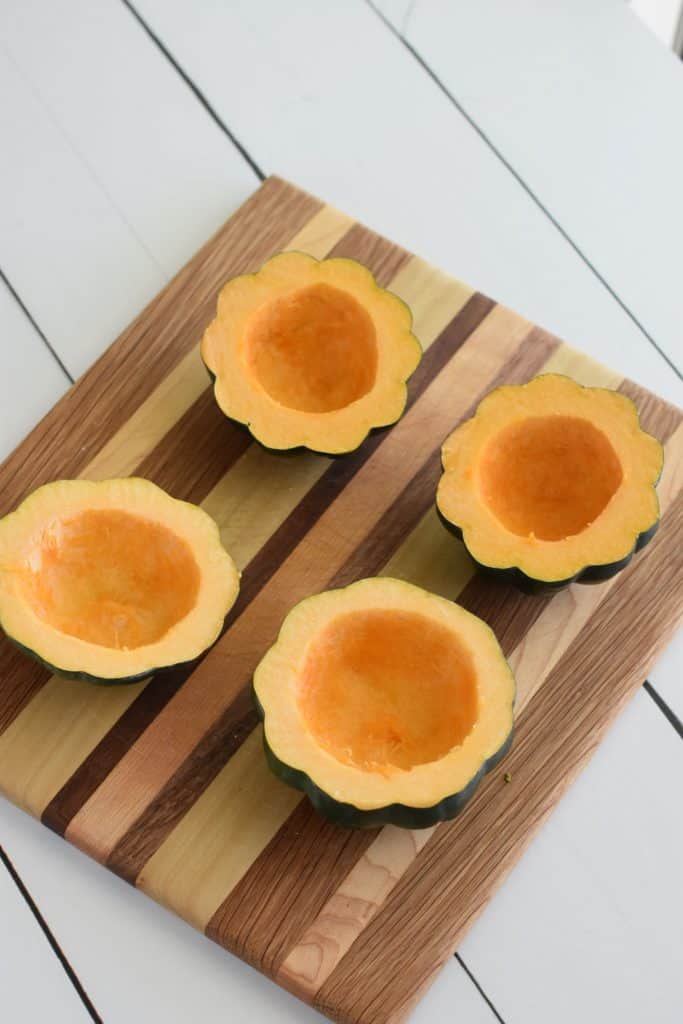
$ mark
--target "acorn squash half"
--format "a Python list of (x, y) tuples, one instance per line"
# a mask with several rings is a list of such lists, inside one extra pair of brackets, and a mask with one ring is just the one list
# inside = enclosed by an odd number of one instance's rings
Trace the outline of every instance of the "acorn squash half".
[(512, 673), (489, 626), (456, 604), (408, 583), (390, 578), (371, 578), (305, 599), (286, 617), (276, 643), (265, 655), (254, 674), (254, 692), (264, 724), (265, 751), (272, 770), (286, 783), (305, 792), (320, 813), (339, 824), (352, 827), (374, 827), (389, 823), (408, 828), (426, 827), (457, 815), (484, 774), (506, 753), (512, 737), (515, 684)]
[(561, 588), (572, 582), (600, 582), (618, 573), (656, 532), (660, 511), (655, 487), (663, 465), (663, 449), (657, 440), (642, 430), (634, 403), (623, 394), (607, 389), (581, 386), (566, 376), (547, 373), (523, 385), (499, 387), (484, 398), (473, 417), (461, 425), (447, 438), (442, 450), (443, 473), (437, 491), (437, 508), (444, 523), (463, 539), (467, 549), (482, 570), (497, 575), (531, 592)]
[(146, 479), (130, 478), (104, 481), (62, 480), (38, 488), (12, 513), (0, 520), (0, 624), (10, 639), (57, 674), (104, 683), (132, 682), (153, 672), (195, 659), (216, 640), (224, 619), (239, 591), (239, 573), (221, 544), (217, 524), (199, 507), (174, 499)]
[(358, 262), (343, 258), (320, 260), (299, 252), (284, 252), (270, 259), (257, 273), (231, 279), (219, 293), (217, 315), (203, 336), (200, 353), (214, 381), (215, 400), (226, 416), (246, 426), (257, 440), (274, 451), (303, 447), (326, 454), (346, 453), (358, 447), (372, 429), (392, 424), (401, 417), (407, 400), (406, 382), (421, 359), (421, 348), (412, 331), (411, 310), (396, 296), (379, 286), (370, 271)]

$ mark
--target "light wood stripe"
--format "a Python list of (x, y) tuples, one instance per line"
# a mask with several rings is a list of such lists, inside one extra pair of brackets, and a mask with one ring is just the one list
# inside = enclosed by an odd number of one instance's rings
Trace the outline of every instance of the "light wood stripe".
[(396, 294), (408, 305), (412, 312), (415, 332), (423, 345), (427, 345), (429, 340), (437, 338), (446, 328), (454, 316), (454, 310), (462, 309), (467, 301), (474, 295), (474, 289), (436, 269), (418, 257), (413, 256), (407, 264), (400, 268), (390, 283), (390, 290)]
[(404, 543), (377, 574), (406, 580), (451, 600), (455, 600), (476, 572), (475, 567), (463, 544), (445, 530), (433, 505), (408, 537)]
[(565, 344), (562, 344), (548, 362), (543, 372), (564, 374), (569, 376), (584, 386), (616, 388), (620, 385), (622, 379), (621, 375)]
[(287, 248), (304, 252), (319, 259), (325, 258), (351, 229), (355, 222), (352, 218), (330, 206), (326, 205), (317, 212), (287, 244)]
[(53, 677), (0, 737), (0, 792), (33, 815), (40, 816), (46, 804), (87, 755), (111, 722), (119, 718), (145, 685), (143, 681), (129, 686), (96, 687), (86, 682), (76, 681), (66, 682)]
[(354, 866), (338, 890), (286, 959), (275, 976), (277, 982), (301, 998), (310, 1001), (320, 987), (322, 979), (327, 979), (339, 961), (351, 947), (364, 928), (384, 903), (399, 880), (421, 851), (435, 830), (434, 828), (413, 831), (387, 826), (382, 830), (369, 848)]
[[(36, 672), (41, 688), (0, 736), (0, 791), (38, 817), (139, 694), (146, 684), (100, 689), (78, 682), (66, 682), (58, 677)], [(155, 448), (210, 383), (195, 345), (190, 351), (105, 445), (79, 475), (90, 480), (127, 474)], [(214, 512), (230, 494), (234, 512), (242, 505), (246, 515), (255, 510), (247, 489), (239, 500), (240, 487), (252, 488), (258, 468), (271, 470), (268, 502), (255, 529), (247, 530), (248, 518), (238, 516), (234, 524), (223, 521), (223, 540), (229, 548), (233, 539), (239, 543), (234, 556), (242, 568), (249, 560), (249, 546), (260, 546), (270, 531), (286, 517), (300, 495), (323, 470), (329, 461), (318, 456), (313, 463), (305, 457), (287, 478), (283, 466), (279, 473), (264, 459), (250, 454), (253, 448), (227, 473), (202, 504)], [(325, 239), (335, 243), (348, 229), (350, 219), (325, 206), (289, 242), (304, 252), (310, 244), (317, 255)], [(244, 542), (248, 533), (244, 553), (239, 550), (240, 537)], [(59, 750), (59, 759), (51, 756), (54, 749)]]
[(244, 569), (276, 529), (288, 516), (306, 493), (329, 467), (331, 459), (311, 453), (302, 453), (295, 458), (287, 458), (267, 451), (253, 444), (245, 453), (230, 473), (225, 476), (207, 497), (203, 506), (219, 525), (222, 542), (232, 554), (239, 568)]
[[(345, 892), (346, 880), (285, 960), (276, 980), (303, 997), (311, 999), (325, 982), (380, 905), (374, 897), (376, 873), (383, 867), (392, 887), (399, 879), (393, 861), (383, 865), (382, 850), (392, 850), (392, 844), (383, 842), (384, 829), (365, 856), (372, 866), (366, 868), (364, 881), (362, 867), (353, 868), (353, 887), (358, 902), (351, 905), (340, 915), (339, 895)], [(509, 658), (517, 681), (516, 719), (520, 715), (533, 696), (538, 691), (617, 581), (617, 577), (600, 585), (588, 587), (575, 585), (556, 595), (517, 645)], [(680, 459), (683, 454), (683, 425), (666, 443), (665, 469), (660, 485), (660, 500), (664, 513), (677, 493), (671, 481), (680, 473)], [(583, 383), (595, 386), (616, 386), (621, 382), (597, 363), (585, 367)], [(557, 351), (549, 360), (554, 372), (564, 372), (563, 359), (566, 349)], [(426, 834), (423, 830), (412, 833), (416, 843)], [(402, 870), (407, 870), (411, 862), (405, 859)]]
[[(494, 310), (404, 417), (383, 440), (381, 447), (383, 464), (395, 464), (395, 472), (378, 471), (377, 451), (373, 454), (349, 484), (312, 527), (294, 553), (279, 568), (266, 589), (255, 597), (222, 641), (206, 658), (185, 686), (74, 819), (66, 835), (100, 859), (107, 859), (116, 844), (220, 715), (238, 690), (249, 680), (264, 641), (254, 650), (255, 622), (262, 637), (267, 622), (270, 635), (274, 636), (287, 609), (300, 597), (321, 587), (370, 525), (380, 517), (423, 460), (432, 441), (422, 432), (421, 444), (409, 445), (411, 458), (406, 458), (405, 436), (429, 409), (432, 417), (443, 422), (443, 433), (471, 401), (472, 388), (483, 388), (518, 345), (529, 328), (527, 322), (505, 311)], [(188, 725), (181, 745), (176, 729), (172, 744), (165, 732), (167, 722), (172, 723), (178, 717)], [(105, 845), (90, 846), (103, 814), (107, 818), (109, 839)], [(371, 505), (364, 524), (352, 513), (360, 493)], [(478, 354), (480, 337), (491, 342), (487, 359)], [(144, 763), (147, 784), (142, 786), (138, 765)], [(129, 794), (125, 805), (120, 798), (122, 792)], [(470, 374), (467, 388), (462, 382)]]

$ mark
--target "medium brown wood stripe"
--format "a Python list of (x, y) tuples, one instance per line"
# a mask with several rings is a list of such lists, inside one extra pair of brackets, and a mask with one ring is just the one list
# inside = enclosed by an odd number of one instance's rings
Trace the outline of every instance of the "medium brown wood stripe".
[(641, 427), (655, 436), (662, 442), (668, 439), (676, 428), (681, 419), (681, 412), (674, 406), (664, 402), (645, 389), (630, 380), (624, 379), (618, 389), (635, 403), (638, 410)]
[[(162, 486), (167, 486), (165, 476), (177, 481), (175, 496), (198, 502), (246, 449), (251, 441), (248, 432), (224, 418), (213, 402), (207, 376), (207, 389), (137, 470), (138, 475), (150, 477)], [(146, 727), (181, 687), (195, 666), (182, 666), (163, 676), (150, 692), (144, 690), (102, 739), (43, 811), (43, 822), (62, 833), (72, 818), (123, 756), (127, 748), (123, 737), (128, 737), (128, 747), (137, 740)], [(295, 547), (297, 532), (292, 528), (295, 521), (305, 529), (306, 523), (314, 521), (320, 507), (320, 494), (314, 493), (307, 502), (308, 514), (302, 514), (302, 508), (297, 509), (246, 568), (239, 600), (224, 626), (225, 631), (283, 558), (286, 543)], [(383, 267), (403, 259), (403, 252), (388, 242), (374, 245), (368, 253), (369, 269), (380, 274)], [(350, 477), (373, 450), (367, 443), (354, 466), (351, 455), (345, 461), (344, 472)], [(341, 474), (330, 474), (327, 503), (343, 483)], [(466, 326), (472, 323), (473, 310), (469, 308), (463, 322)], [(188, 467), (186, 475), (178, 481), (178, 466)], [(492, 305), (487, 300), (480, 304), (481, 314)], [(229, 714), (223, 724), (228, 729), (233, 728)], [(223, 735), (218, 723), (216, 739)], [(324, 235), (330, 237), (328, 225)], [(211, 780), (210, 767), (207, 782)]]
[[(276, 973), (288, 950), (304, 929), (312, 914), (317, 916), (339, 885), (376, 837), (378, 830), (340, 830), (318, 815), (307, 800), (303, 798), (232, 892), (231, 899), (220, 906), (206, 928), (207, 935), (262, 971), (271, 975)], [(254, 914), (255, 904), (260, 909)]]
[[(275, 250), (286, 245), (301, 228), (324, 208), (320, 202), (277, 178), (270, 178), (229, 220), (56, 405), (0, 467), (0, 515), (5, 515), (36, 487), (53, 479), (75, 477), (98, 458), (100, 452), (198, 342), (203, 327), (213, 315), (217, 291), (228, 277), (256, 268)], [(0, 638), (0, 736), (51, 677), (40, 665), (24, 670), (14, 648), (4, 637)]]
[(359, 223), (355, 223), (346, 234), (330, 251), (329, 258), (342, 257), (351, 258), (362, 263), (370, 269), (381, 287), (387, 287), (398, 273), (411, 259), (411, 254), (395, 244), (388, 246), (385, 239), (377, 235)]
[[(683, 527), (683, 494), (678, 494), (648, 550), (648, 557), (637, 559), (623, 572), (621, 586), (608, 589), (607, 596), (533, 699), (518, 723), (515, 743), (502, 768), (488, 776), (458, 820), (440, 827), (320, 990), (313, 1004), (340, 1020), (361, 1020), (373, 1024), (402, 1018), (432, 978), (448, 950), (453, 950), (562, 794), (598, 746), (608, 725), (641, 683), (656, 651), (675, 629), (683, 612), (683, 594), (680, 587), (683, 553), (675, 540)], [(647, 632), (620, 629), (625, 614), (636, 605), (647, 619)], [(662, 599), (653, 604), (648, 595), (648, 582), (656, 576)], [(386, 963), (393, 964), (391, 986), (386, 986)], [(510, 786), (502, 782), (503, 771), (513, 777)]]
[[(107, 854), (107, 864), (121, 876), (130, 880), (136, 878), (145, 862), (162, 843), (192, 803), (229, 759), (231, 747), (224, 742), (233, 725), (233, 716), (228, 708), (210, 728), (207, 744), (199, 743), (203, 753), (199, 759), (192, 752), (185, 766), (179, 765), (169, 782), (165, 784)], [(384, 431), (371, 438), (356, 452), (341, 460), (335, 460), (294, 511), (260, 551), (243, 575), (240, 596), (226, 622), (224, 637), (254, 601), (334, 500), (338, 498), (367, 463), (387, 435)], [(475, 329), (482, 324), (492, 308), (490, 300), (477, 295), (471, 299), (427, 351), (409, 386), (409, 407), (413, 405)], [(242, 678), (241, 685), (247, 687), (251, 674), (251, 669)], [(215, 756), (208, 756), (215, 746), (218, 752)]]

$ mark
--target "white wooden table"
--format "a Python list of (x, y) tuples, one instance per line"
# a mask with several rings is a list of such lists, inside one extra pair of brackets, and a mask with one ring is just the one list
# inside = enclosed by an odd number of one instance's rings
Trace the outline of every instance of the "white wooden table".
[[(255, 186), (261, 173), (279, 172), (511, 306), (669, 399), (683, 404), (681, 311), (683, 239), (683, 68), (618, 0), (382, 0), (375, 8), (362, 0), (200, 0), (82, 0), (4, 0), (0, 5), (0, 376), (0, 446), (4, 455)], [(680, 635), (477, 924), (413, 1016), (416, 1022), (560, 1024), (574, 1021), (668, 1024), (680, 1022), (683, 955), (682, 800), (683, 643)], [(102, 1019), (109, 1024), (202, 1021), (314, 1021), (320, 1018), (2, 800), (0, 839), (7, 861), (0, 864), (0, 1012), (9, 1023)]]

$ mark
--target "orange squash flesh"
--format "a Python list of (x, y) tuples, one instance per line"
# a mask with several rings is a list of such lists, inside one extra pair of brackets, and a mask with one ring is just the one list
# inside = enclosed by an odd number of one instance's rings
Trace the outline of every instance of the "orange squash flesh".
[(265, 305), (255, 318), (245, 338), (245, 361), (253, 377), (275, 401), (288, 408), (304, 412), (325, 413), (340, 409), (368, 394), (375, 382), (377, 367), (376, 331), (370, 316), (350, 294), (320, 282), (281, 297)]
[(66, 521), (54, 520), (48, 523), (27, 553), (22, 583), (26, 599), (40, 619), (54, 628), (93, 644), (119, 649), (134, 649), (158, 640), (188, 613), (195, 603), (200, 583), (199, 569), (189, 544), (167, 527), (121, 510), (90, 510)]
[(485, 500), (496, 516), (507, 529), (520, 536), (532, 535), (543, 540), (557, 540), (577, 534), (593, 522), (603, 510), (621, 483), (623, 472), (614, 450), (605, 435), (588, 420), (560, 415), (530, 417), (505, 428), (491, 441), (481, 457), (480, 483)]
[(453, 631), (421, 614), (398, 610), (371, 610), (363, 612), (351, 612), (334, 619), (313, 642), (302, 673), (298, 698), (302, 716), (318, 742), (340, 762), (379, 772), (389, 766), (406, 770), (415, 765), (436, 761), (464, 739), (475, 722), (478, 704), (475, 673), (471, 655)]

